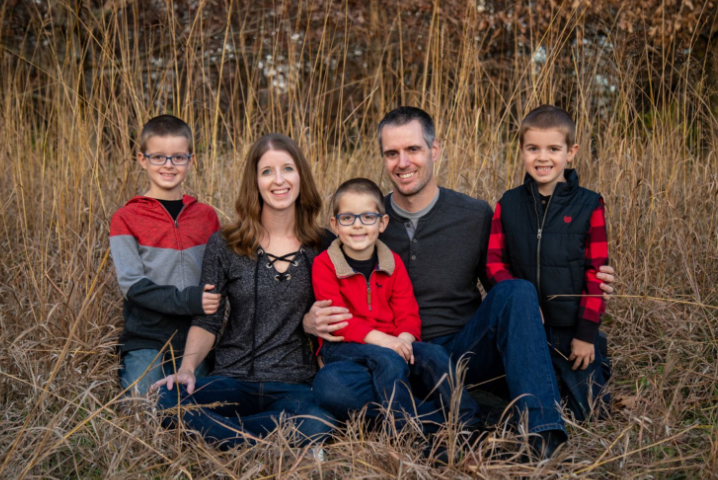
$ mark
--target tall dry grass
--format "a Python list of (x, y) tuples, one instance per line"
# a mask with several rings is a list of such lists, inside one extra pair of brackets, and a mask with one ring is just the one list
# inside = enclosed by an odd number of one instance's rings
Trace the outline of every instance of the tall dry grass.
[[(302, 1), (263, 8), (232, 0), (192, 2), (190, 10), (162, 2), (110, 1), (97, 4), (64, 0), (0, 7), (0, 25), (23, 17), (19, 36), (4, 35), (0, 51), (0, 329), (0, 478), (346, 478), (512, 478), (518, 475), (539, 478), (710, 478), (718, 471), (717, 399), (718, 241), (718, 120), (706, 71), (716, 65), (682, 54), (674, 44), (657, 45), (611, 33), (590, 38), (576, 34), (588, 29), (579, 10), (541, 30), (529, 23), (526, 37), (513, 36), (514, 55), (500, 58), (486, 56), (492, 39), (479, 20), (480, 13), (470, 1), (460, 23), (444, 16), (437, 3), (422, 10), (382, 9), (381, 2), (371, 2), (360, 20), (347, 5)], [(583, 184), (602, 193), (607, 206), (611, 262), (618, 272), (617, 293), (605, 322), (615, 372), (610, 391), (625, 400), (607, 420), (581, 426), (568, 420), (572, 440), (555, 460), (525, 465), (493, 454), (492, 448), (521, 440), (502, 426), (466, 461), (439, 468), (420, 454), (421, 438), (413, 431), (392, 439), (351, 422), (325, 449), (328, 458), (320, 464), (287, 447), (287, 430), (278, 431), (258, 446), (225, 453), (160, 428), (150, 405), (137, 398), (130, 406), (119, 404), (115, 342), (122, 326), (120, 291), (116, 284), (107, 240), (110, 214), (146, 184), (134, 160), (136, 131), (152, 115), (170, 112), (185, 118), (197, 132), (198, 161), (185, 190), (216, 208), (223, 222), (230, 220), (244, 154), (258, 135), (274, 130), (292, 135), (309, 155), (320, 190), (328, 197), (341, 180), (360, 175), (375, 179), (388, 191), (373, 132), (383, 113), (400, 104), (421, 105), (435, 117), (444, 153), (435, 171), (443, 185), (495, 203), (504, 190), (522, 181), (516, 134), (519, 119), (533, 106), (554, 101), (571, 109), (579, 124), (577, 165)]]

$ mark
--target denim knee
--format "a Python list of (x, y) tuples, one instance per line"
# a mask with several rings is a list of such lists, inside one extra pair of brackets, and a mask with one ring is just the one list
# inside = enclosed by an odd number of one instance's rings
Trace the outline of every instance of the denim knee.
[(159, 393), (157, 403), (157, 408), (161, 410), (166, 410), (172, 408), (177, 407), (179, 398), (181, 404), (185, 404), (182, 400), (186, 397), (186, 392), (183, 386), (175, 384), (173, 390), (168, 390), (166, 386), (159, 387)]
[(497, 289), (496, 295), (504, 295), (508, 292), (511, 292), (512, 296), (519, 298), (533, 297), (538, 301), (536, 289), (529, 281), (520, 279), (514, 279), (501, 282), (494, 286), (491, 290)]
[(365, 382), (370, 383), (370, 376), (364, 367), (350, 362), (338, 362), (327, 365), (320, 369), (314, 379), (312, 387), (315, 400), (318, 406), (336, 415), (340, 412), (345, 412), (349, 410), (360, 410), (364, 405), (355, 393), (353, 380), (357, 375), (366, 377)]
[(294, 414), (301, 418), (295, 418), (295, 422), (298, 430), (306, 440), (301, 443), (312, 442), (322, 442), (326, 440), (332, 432), (336, 426), (336, 419), (327, 411), (316, 405), (304, 405)]

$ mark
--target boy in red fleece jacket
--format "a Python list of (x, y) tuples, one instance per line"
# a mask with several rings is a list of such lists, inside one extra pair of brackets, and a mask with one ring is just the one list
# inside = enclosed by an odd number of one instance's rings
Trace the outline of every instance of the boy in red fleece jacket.
[[(418, 414), (410, 388), (410, 378), (425, 392), (437, 397), (437, 404), (449, 407), (453, 391), (449, 378), (455, 378), (454, 366), (445, 350), (440, 346), (420, 342), (421, 324), (418, 307), (407, 271), (401, 259), (377, 238), (386, 227), (389, 219), (384, 210), (383, 195), (377, 185), (369, 179), (358, 178), (342, 183), (333, 197), (333, 216), (330, 220), (331, 227), (338, 237), (329, 248), (315, 259), (312, 272), (314, 292), (317, 300), (331, 300), (333, 305), (347, 308), (353, 316), (346, 327), (334, 333), (343, 339), (342, 343), (321, 342), (320, 353), (325, 364), (343, 361), (359, 363), (372, 372), (372, 385), (385, 408), (394, 412), (397, 427), (401, 428), (406, 420), (405, 413)], [(478, 427), (479, 408), (463, 386), (458, 393), (460, 397), (458, 419), (470, 427)], [(436, 416), (431, 414), (424, 419), (435, 423)], [(369, 411), (368, 415), (374, 419), (379, 412)], [(438, 422), (442, 422), (445, 418), (440, 416)]]

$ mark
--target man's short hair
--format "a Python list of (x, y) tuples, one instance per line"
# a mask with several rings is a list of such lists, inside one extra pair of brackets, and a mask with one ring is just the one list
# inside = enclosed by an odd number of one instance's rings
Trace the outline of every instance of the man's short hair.
[(375, 201), (378, 213), (385, 215), (385, 210), (383, 196), (382, 192), (374, 181), (364, 178), (355, 178), (346, 181), (339, 186), (334, 195), (332, 200), (333, 214), (336, 215), (339, 213), (339, 205), (341, 197), (345, 194), (348, 193), (362, 194), (371, 196)]
[(169, 136), (182, 137), (186, 138), (188, 142), (188, 153), (193, 153), (193, 138), (191, 129), (187, 123), (180, 119), (172, 115), (160, 115), (149, 120), (143, 127), (140, 138), (140, 151), (145, 152), (147, 147), (147, 143), (151, 137), (165, 137)]
[(387, 113), (378, 125), (378, 138), (380, 149), (383, 149), (382, 144), (382, 130), (386, 125), (395, 126), (403, 126), (417, 119), (421, 125), (424, 138), (429, 148), (433, 146), (434, 141), (436, 137), (434, 121), (428, 113), (421, 109), (416, 107), (401, 106)]
[(519, 136), (520, 146), (523, 146), (524, 138), (526, 132), (531, 129), (538, 130), (557, 130), (565, 135), (567, 147), (570, 149), (575, 143), (576, 135), (576, 126), (573, 120), (565, 110), (555, 106), (546, 104), (540, 106), (529, 112), (523, 120), (519, 132)]

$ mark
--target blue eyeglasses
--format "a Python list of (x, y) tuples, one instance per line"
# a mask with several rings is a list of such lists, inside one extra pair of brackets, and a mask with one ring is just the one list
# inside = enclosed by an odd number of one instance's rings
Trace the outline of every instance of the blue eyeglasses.
[(369, 212), (359, 214), (345, 213), (340, 213), (335, 216), (340, 225), (345, 226), (351, 226), (355, 223), (357, 218), (365, 225), (372, 225), (376, 224), (378, 219), (383, 215), (379, 213)]
[(160, 154), (148, 154), (143, 152), (143, 155), (148, 159), (149, 163), (156, 166), (160, 166), (165, 165), (168, 159), (174, 166), (182, 166), (187, 165), (192, 157), (192, 154), (186, 155), (176, 155), (168, 156)]

